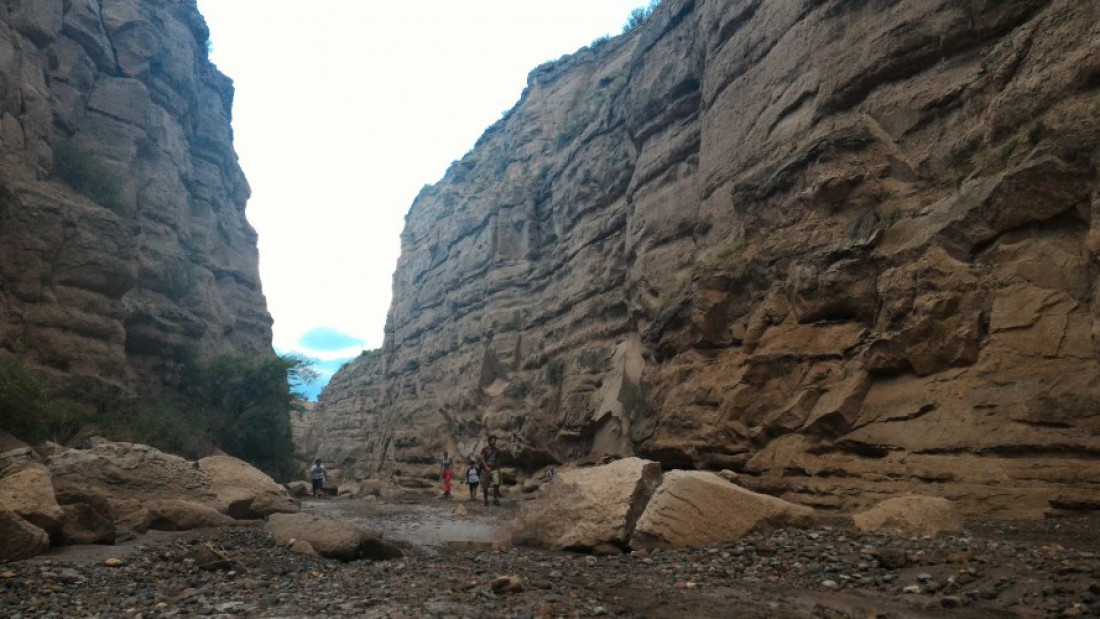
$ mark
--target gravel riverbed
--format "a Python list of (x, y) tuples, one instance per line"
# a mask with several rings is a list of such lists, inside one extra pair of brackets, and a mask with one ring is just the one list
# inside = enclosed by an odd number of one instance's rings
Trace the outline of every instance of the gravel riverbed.
[[(840, 518), (809, 530), (780, 529), (711, 548), (597, 556), (503, 546), (516, 504), (495, 508), (466, 502), (467, 515), (451, 516), (455, 503), (436, 501), (413, 503), (311, 501), (302, 506), (381, 531), (404, 547), (407, 557), (394, 561), (342, 563), (299, 554), (279, 546), (258, 526), (148, 535), (120, 547), (68, 547), (34, 559), (0, 565), (0, 617), (168, 617), (184, 615), (214, 617), (588, 617), (1049, 617), (1100, 616), (1100, 516), (1082, 516), (1030, 522), (968, 522), (965, 533), (924, 537), (859, 532)], [(210, 563), (211, 548), (229, 560)]]

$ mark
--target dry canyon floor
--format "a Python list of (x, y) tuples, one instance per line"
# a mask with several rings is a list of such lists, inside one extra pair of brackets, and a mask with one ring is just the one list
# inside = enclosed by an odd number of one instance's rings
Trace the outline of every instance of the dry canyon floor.
[[(1100, 514), (1021, 522), (968, 521), (965, 533), (925, 537), (860, 532), (839, 518), (808, 530), (781, 529), (706, 549), (596, 556), (511, 547), (504, 543), (520, 509), (512, 500), (499, 507), (426, 498), (414, 501), (309, 500), (302, 507), (380, 531), (403, 547), (406, 557), (394, 561), (342, 563), (294, 553), (278, 545), (258, 526), (147, 535), (122, 545), (59, 548), (35, 559), (0, 565), (0, 616), (13, 618), (94, 616), (103, 617), (549, 617), (621, 616), (626, 617), (1033, 617), (1100, 616)], [(204, 567), (202, 552), (209, 544), (231, 560)], [(452, 514), (460, 503), (467, 514)]]

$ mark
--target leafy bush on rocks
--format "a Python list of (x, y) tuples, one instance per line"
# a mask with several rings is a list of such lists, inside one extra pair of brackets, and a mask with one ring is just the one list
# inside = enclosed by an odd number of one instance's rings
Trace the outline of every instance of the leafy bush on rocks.
[(653, 0), (645, 7), (638, 7), (632, 11), (623, 27), (623, 34), (631, 32), (643, 23), (649, 18), (660, 3), (660, 0)]
[(31, 444), (48, 440), (70, 445), (96, 434), (112, 440), (143, 443), (193, 460), (222, 451), (246, 461), (279, 480), (296, 478), (289, 414), (296, 398), (288, 386), (288, 375), (310, 381), (313, 371), (304, 359), (291, 355), (282, 357), (262, 356), (223, 356), (206, 363), (188, 362), (178, 391), (154, 400), (142, 400), (104, 389), (67, 388), (65, 393), (50, 389), (44, 381), (15, 360), (0, 361), (0, 428)]
[(293, 455), (289, 413), (293, 405), (294, 397), (288, 386), (288, 373), (296, 375), (308, 371), (304, 360), (293, 356), (281, 357), (261, 356), (255, 357), (225, 356), (208, 363), (193, 367), (187, 378), (184, 398), (206, 423), (207, 436), (227, 454), (246, 460), (279, 480), (296, 477), (297, 471), (292, 459)]
[(22, 363), (13, 359), (0, 360), (0, 430), (6, 431), (27, 442), (38, 443), (47, 440), (69, 440), (93, 418), (91, 408), (54, 397), (40, 378), (25, 369)]

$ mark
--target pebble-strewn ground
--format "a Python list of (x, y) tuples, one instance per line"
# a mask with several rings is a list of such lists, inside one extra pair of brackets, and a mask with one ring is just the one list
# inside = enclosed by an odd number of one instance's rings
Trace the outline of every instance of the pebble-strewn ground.
[[(1100, 516), (1035, 522), (968, 523), (968, 533), (927, 538), (861, 533), (841, 523), (809, 530), (780, 530), (712, 548), (600, 557), (518, 548), (455, 550), (463, 544), (408, 545), (408, 557), (397, 561), (340, 563), (301, 555), (276, 546), (260, 527), (221, 529), (145, 538), (127, 548), (91, 547), (0, 566), (0, 617), (144, 616), (365, 617), (530, 617), (619, 616), (642, 617), (985, 617), (1100, 616)], [(376, 527), (407, 539), (417, 517), (448, 518), (453, 505), (436, 501), (428, 505), (380, 505), (363, 509), (377, 513)], [(514, 506), (496, 509), (469, 504), (470, 525), (501, 524), (515, 513)], [(232, 560), (218, 569), (202, 569), (204, 546), (209, 543)], [(306, 506), (346, 515), (347, 507)]]

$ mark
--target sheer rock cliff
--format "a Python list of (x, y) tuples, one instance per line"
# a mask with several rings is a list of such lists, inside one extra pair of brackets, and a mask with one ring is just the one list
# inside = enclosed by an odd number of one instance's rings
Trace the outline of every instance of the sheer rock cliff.
[(818, 508), (851, 510), (915, 489), (953, 499), (964, 513), (997, 517), (1036, 516), (1050, 509), (1100, 508), (1100, 268), (1100, 4), (1073, 0), (866, 2), (847, 0), (665, 0), (639, 29), (535, 69), (519, 102), (437, 184), (424, 188), (407, 215), (384, 347), (347, 365), (322, 394), (305, 449), (330, 461), (347, 477), (386, 476), (406, 485), (431, 485), (443, 449), (466, 456), (494, 432), (518, 469), (636, 454), (669, 468), (732, 469), (744, 485)]
[(231, 129), (232, 83), (208, 61), (208, 29), (193, 0), (12, 0), (0, 5), (0, 354), (18, 357), (63, 381), (124, 391), (169, 382), (184, 358), (233, 353), (271, 353), (271, 322), (259, 282), (256, 235), (243, 214), (250, 191), (233, 150)]

